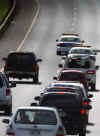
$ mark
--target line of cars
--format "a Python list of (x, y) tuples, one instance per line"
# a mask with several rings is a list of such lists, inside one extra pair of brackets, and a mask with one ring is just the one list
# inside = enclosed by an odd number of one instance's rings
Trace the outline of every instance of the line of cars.
[[(57, 76), (52, 79), (57, 80), (44, 87), (40, 96), (35, 96), (34, 100), (37, 101), (30, 104), (31, 107), (22, 107), (18, 108), (14, 115), (13, 115), (11, 120), (5, 119), (2, 121), (9, 124), (7, 131), (8, 136), (20, 136), (24, 135), (29, 136), (33, 135), (40, 136), (50, 135), (55, 136), (62, 136), (71, 134), (73, 135), (77, 134), (80, 136), (86, 136), (86, 129), (88, 122), (89, 114), (89, 110), (92, 108), (91, 103), (91, 99), (93, 95), (89, 93), (89, 88), (94, 91), (96, 88), (96, 71), (99, 67), (95, 65), (96, 55), (98, 51), (93, 49), (89, 46), (84, 45), (84, 41), (81, 40), (79, 34), (71, 34), (63, 33), (57, 42), (57, 49), (56, 54), (61, 56), (62, 60), (60, 64), (59, 63), (59, 68), (57, 72)], [(4, 71), (6, 75), (8, 80), (11, 77), (20, 79), (25, 78), (32, 78), (34, 83), (38, 83), (39, 79), (38, 80), (39, 72), (39, 67), (37, 63), (43, 60), (37, 59), (33, 57), (33, 53), (17, 52), (11, 52), (7, 58), (2, 58), (5, 62)], [(24, 122), (21, 121), (21, 112), (25, 112), (23, 114), (27, 115), (27, 117), (24, 116)], [(29, 54), (31, 54), (31, 58)]]

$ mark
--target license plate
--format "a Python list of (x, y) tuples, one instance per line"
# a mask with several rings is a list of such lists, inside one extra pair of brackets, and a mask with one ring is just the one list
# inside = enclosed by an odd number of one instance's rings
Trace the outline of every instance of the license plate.
[(31, 131), (30, 133), (35, 136), (40, 136), (40, 131)]

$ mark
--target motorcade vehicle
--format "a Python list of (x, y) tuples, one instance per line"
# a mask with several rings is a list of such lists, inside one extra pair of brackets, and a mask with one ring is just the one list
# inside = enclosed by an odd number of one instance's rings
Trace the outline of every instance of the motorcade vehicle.
[(4, 111), (4, 114), (9, 115), (13, 114), (12, 113), (12, 93), (11, 89), (12, 87), (16, 87), (16, 83), (12, 82), (13, 83), (9, 83), (5, 74), (0, 72), (0, 111)]
[(86, 90), (87, 92), (88, 90), (88, 83), (86, 79), (86, 77), (84, 73), (85, 72), (80, 71), (80, 70), (66, 69), (62, 69), (58, 74), (57, 76), (53, 77), (54, 80), (61, 81), (77, 81), (83, 84)]
[(57, 44), (56, 45), (57, 47), (56, 54), (62, 56), (63, 55), (67, 55), (69, 51), (72, 47), (75, 47), (80, 45), (81, 46), (84, 42), (85, 41), (81, 40), (80, 36), (78, 34), (74, 33), (64, 33), (57, 39), (56, 40)]
[[(86, 135), (87, 119), (87, 110), (89, 110), (91, 108), (90, 105), (84, 106), (83, 99), (81, 95), (79, 94), (81, 93), (71, 92), (67, 92), (69, 91), (65, 92), (60, 91), (58, 92), (49, 92), (45, 93), (41, 96), (37, 96), (36, 95), (35, 100), (39, 102), (38, 104), (37, 102), (37, 105), (42, 106), (56, 107), (58, 110), (59, 114), (61, 118), (67, 134), (70, 135), (78, 134), (80, 136), (84, 136)], [(31, 105), (32, 107), (32, 104)]]
[(39, 81), (39, 67), (38, 62), (40, 62), (43, 60), (41, 59), (37, 59), (36, 55), (34, 54), (36, 53), (30, 52), (20, 52), (14, 51), (16, 52), (10, 52), (7, 57), (4, 57), (3, 60), (5, 61), (4, 70), (5, 73), (8, 79), (11, 77), (13, 78), (17, 78), (21, 80), (21, 79), (25, 78), (27, 79), (32, 78), (34, 83), (38, 83)]
[(96, 59), (96, 54), (91, 48), (87, 47), (83, 46), (85, 47), (80, 46), (82, 47), (75, 47), (71, 48), (68, 54), (68, 61), (73, 64), (74, 62), (78, 62), (76, 63), (83, 66), (83, 67), (87, 67), (88, 68), (92, 66), (93, 65), (95, 65)]
[(21, 107), (17, 108), (16, 112), (13, 115), (11, 119), (12, 120), (7, 119), (3, 119), (2, 122), (8, 124), (7, 130), (6, 131), (6, 135), (9, 136), (41, 136), (64, 136), (65, 132), (65, 129), (63, 125), (59, 115), (57, 109), (52, 107), (46, 107), (40, 106), (42, 107), (36, 106), (32, 107), (32, 106), (27, 107), (27, 106), (25, 107)]
[(71, 55), (73, 56), (68, 55), (67, 57), (63, 56), (62, 59), (61, 63), (58, 65), (59, 69), (58, 68), (58, 73), (61, 71), (65, 69), (74, 70), (79, 70), (83, 72), (84, 72), (84, 73), (86, 77), (87, 83), (88, 81), (88, 86), (90, 87), (87, 87), (91, 90), (96, 90), (96, 72), (99, 68), (99, 66), (94, 64), (96, 63), (95, 62), (93, 63), (90, 61), (89, 61), (87, 57), (85, 55), (84, 57), (86, 57), (83, 61), (83, 58), (80, 57), (82, 56), (78, 56), (78, 54), (75, 56)]

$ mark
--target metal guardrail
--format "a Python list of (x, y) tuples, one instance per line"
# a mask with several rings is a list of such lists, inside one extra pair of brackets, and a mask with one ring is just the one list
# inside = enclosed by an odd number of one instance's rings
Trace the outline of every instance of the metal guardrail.
[(16, 0), (13, 0), (13, 4), (11, 10), (10, 8), (9, 12), (5, 18), (3, 22), (0, 26), (0, 32), (3, 32), (8, 25), (9, 24), (9, 20), (11, 20), (14, 13), (15, 13), (16, 5)]

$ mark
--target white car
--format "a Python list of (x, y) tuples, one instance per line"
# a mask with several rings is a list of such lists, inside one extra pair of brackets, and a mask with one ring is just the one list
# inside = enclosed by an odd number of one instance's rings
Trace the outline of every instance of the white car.
[(76, 64), (77, 66), (79, 63), (79, 67), (80, 65), (84, 67), (88, 67), (88, 68), (92, 66), (90, 65), (95, 65), (96, 59), (96, 53), (93, 51), (94, 50), (88, 47), (74, 47), (72, 48), (71, 48), (68, 54), (68, 61), (74, 65)]
[(10, 121), (10, 123), (9, 120), (10, 119), (3, 119), (4, 124), (5, 123), (9, 123), (8, 128), (7, 129), (7, 133), (6, 131), (7, 136), (38, 136), (64, 136), (65, 132), (65, 130), (62, 124), (61, 120), (57, 111), (55, 108), (47, 107), (43, 107), (35, 106), (33, 107), (19, 107), (15, 113), (12, 117)]
[(81, 40), (79, 35), (77, 34), (67, 34), (65, 33), (61, 35), (60, 38), (56, 40), (57, 44), (56, 43), (57, 49), (56, 54), (59, 55), (63, 56), (61, 55), (67, 55), (69, 51), (72, 47), (75, 47), (79, 45), (83, 45), (82, 44), (84, 41)]

